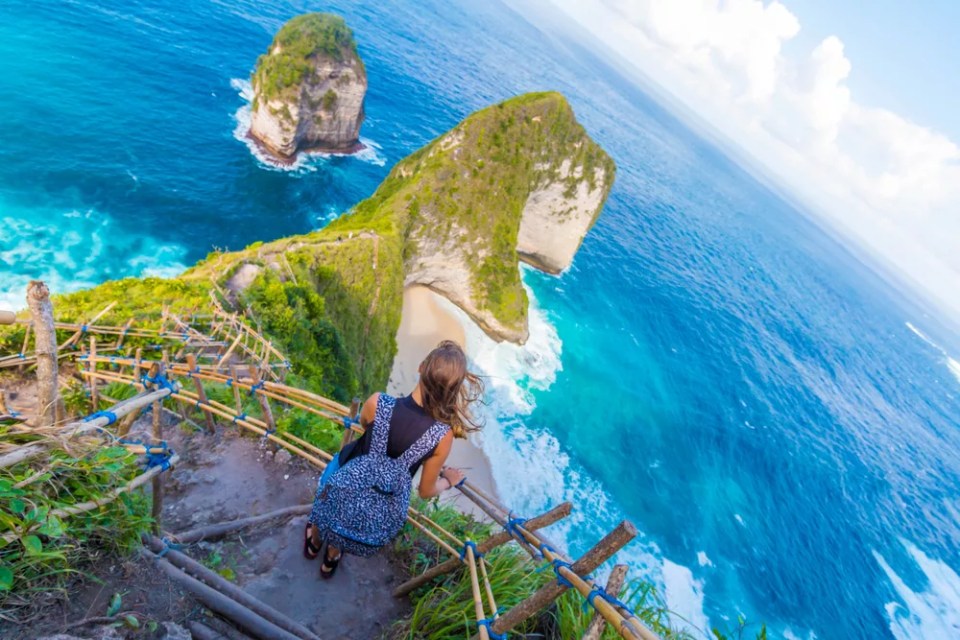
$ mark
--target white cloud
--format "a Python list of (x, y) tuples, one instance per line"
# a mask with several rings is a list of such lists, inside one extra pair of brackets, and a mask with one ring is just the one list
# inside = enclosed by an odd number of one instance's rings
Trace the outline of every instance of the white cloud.
[(783, 3), (752, 0), (552, 0), (561, 9), (753, 155), (846, 232), (886, 258), (960, 317), (960, 215), (960, 147), (945, 135), (888, 110), (859, 103), (846, 82), (854, 70), (840, 37), (827, 36), (813, 49), (786, 56), (783, 47), (801, 31), (800, 21)]

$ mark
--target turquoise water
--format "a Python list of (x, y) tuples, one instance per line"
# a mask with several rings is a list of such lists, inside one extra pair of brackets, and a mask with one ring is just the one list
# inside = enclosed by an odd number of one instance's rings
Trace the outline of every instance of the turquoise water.
[[(494, 345), (475, 333), (469, 339), (491, 384), (491, 422), (484, 438), (504, 500), (529, 514), (574, 495), (578, 511), (559, 536), (577, 554), (623, 517), (632, 519), (643, 534), (626, 555), (637, 571), (665, 589), (670, 606), (696, 626), (727, 626), (739, 614), (769, 623), (773, 638), (960, 638), (960, 440), (956, 417), (960, 412), (959, 350), (934, 316), (909, 302), (791, 204), (766, 189), (639, 88), (558, 30), (543, 31), (501, 3), (378, 3), (376, 7), (298, 2), (16, 2), (0, 5), (0, 80), (5, 120), (0, 139), (0, 303), (17, 307), (27, 278), (44, 277), (59, 291), (139, 273), (175, 273), (216, 247), (233, 248), (318, 227), (372, 192), (392, 164), (482, 106), (522, 91), (558, 89), (568, 96), (582, 122), (618, 162), (619, 176), (607, 208), (571, 269), (560, 278), (524, 272), (535, 301), (528, 346)], [(285, 18), (318, 7), (342, 11), (356, 32), (371, 81), (363, 135), (370, 149), (359, 157), (315, 157), (289, 172), (264, 164), (242, 140), (244, 77)]]

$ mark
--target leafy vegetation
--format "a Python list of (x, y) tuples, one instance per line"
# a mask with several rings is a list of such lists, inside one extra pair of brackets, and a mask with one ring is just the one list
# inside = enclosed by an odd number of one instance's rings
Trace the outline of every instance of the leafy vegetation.
[[(469, 573), (465, 570), (452, 572), (411, 593), (412, 612), (408, 618), (397, 623), (389, 634), (392, 639), (435, 640), (474, 636), (477, 632)], [(766, 628), (761, 625), (750, 625), (741, 617), (731, 630), (702, 630), (700, 635), (677, 630), (671, 622), (669, 609), (654, 586), (641, 580), (632, 580), (620, 591), (619, 598), (630, 606), (647, 626), (666, 640), (741, 640), (752, 637), (758, 640), (766, 640)], [(485, 556), (490, 565), (489, 578), (499, 608), (508, 609), (517, 604), (542, 585), (554, 579), (552, 572), (543, 570), (544, 563), (535, 564), (516, 545), (510, 544), (495, 549)], [(516, 634), (530, 637), (581, 638), (594, 614), (594, 609), (584, 606), (583, 597), (571, 590), (562, 595), (547, 611), (515, 630)], [(415, 499), (413, 506), (462, 540), (482, 540), (492, 533), (491, 525), (479, 522), (449, 506), (442, 506), (438, 502)], [(407, 561), (411, 577), (450, 557), (414, 527), (406, 527), (394, 545), (394, 551)], [(601, 637), (610, 640), (621, 637), (608, 626)]]
[[(149, 509), (142, 493), (123, 494), (115, 501), (80, 515), (62, 518), (55, 514), (56, 509), (98, 498), (129, 481), (140, 472), (135, 457), (121, 447), (91, 449), (80, 455), (55, 450), (39, 469), (27, 462), (0, 471), (0, 535), (12, 536), (12, 541), (0, 537), (0, 608), (10, 612), (21, 606), (29, 605), (31, 594), (64, 587), (68, 579), (100, 557), (127, 552), (139, 542), (139, 533), (149, 524)], [(0, 426), (0, 439), (7, 443), (16, 442), (20, 437)]]
[[(267, 52), (259, 57), (251, 80), (259, 94), (271, 100), (281, 97), (285, 91), (300, 84), (313, 68), (312, 60), (321, 55), (340, 61), (351, 55), (359, 61), (352, 32), (341, 16), (325, 13), (310, 13), (295, 17), (285, 24), (276, 35)], [(324, 97), (324, 108), (328, 108)]]

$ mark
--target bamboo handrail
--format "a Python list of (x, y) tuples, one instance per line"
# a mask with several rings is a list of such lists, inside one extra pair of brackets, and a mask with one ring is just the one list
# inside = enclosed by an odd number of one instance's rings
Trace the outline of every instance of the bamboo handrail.
[[(51, 511), (48, 515), (62, 518), (86, 512), (115, 501), (121, 494), (130, 492), (146, 483), (162, 472), (164, 468), (160, 466), (156, 466), (149, 469), (124, 485), (115, 489), (101, 497), (96, 499)], [(36, 524), (19, 534), (15, 532), (9, 532), (1, 538), (8, 543), (28, 533), (34, 528), (41, 525)], [(173, 453), (168, 462), (170, 468), (174, 467), (180, 460), (179, 455)]]
[[(515, 525), (507, 530), (519, 542), (526, 542), (528, 551), (535, 559), (537, 555), (533, 548), (538, 548), (543, 558), (553, 564), (558, 575), (562, 577), (588, 601), (623, 638), (649, 640), (660, 640), (658, 636), (644, 625), (632, 612), (615, 607), (603, 599), (591, 598), (593, 586), (568, 567), (569, 561), (548, 545), (536, 534), (529, 531), (521, 525)], [(494, 508), (490, 505), (481, 504), (485, 501), (470, 487), (465, 484), (459, 488), (465, 496), (479, 506), (499, 523), (506, 528), (506, 520), (498, 514), (494, 517)], [(625, 611), (629, 614), (625, 616), (620, 611)], [(518, 530), (521, 536), (515, 535)], [(634, 528), (631, 535), (635, 535)]]
[[(110, 412), (118, 419), (123, 417), (171, 394), (172, 389), (160, 389), (146, 394), (135, 396), (113, 407)], [(24, 462), (37, 456), (46, 451), (49, 442), (25, 445), (0, 457), (0, 469)], [(111, 419), (108, 415), (68, 424), (61, 431), (64, 437), (71, 438), (103, 428), (111, 423)]]

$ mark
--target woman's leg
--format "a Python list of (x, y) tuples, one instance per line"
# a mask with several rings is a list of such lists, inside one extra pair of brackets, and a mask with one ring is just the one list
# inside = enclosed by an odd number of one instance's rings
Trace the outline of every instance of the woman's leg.
[(338, 566), (342, 556), (342, 552), (337, 548), (328, 544), (323, 555), (323, 560), (320, 569), (321, 575), (322, 577), (329, 578), (333, 576)]

